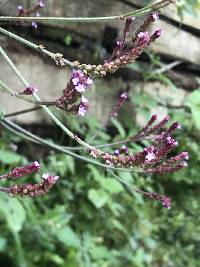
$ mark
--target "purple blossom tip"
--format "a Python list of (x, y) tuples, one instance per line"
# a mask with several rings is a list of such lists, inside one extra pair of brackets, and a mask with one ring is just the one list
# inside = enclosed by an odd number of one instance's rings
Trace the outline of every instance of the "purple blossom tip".
[(155, 38), (159, 38), (162, 34), (162, 30), (160, 29), (159, 29), (154, 32), (154, 36)]
[(28, 87), (21, 93), (27, 95), (32, 95), (34, 93), (38, 92), (38, 89), (37, 88), (33, 86), (30, 86)]
[(85, 75), (84, 74), (81, 70), (73, 70), (72, 72), (71, 81), (74, 86), (75, 86), (76, 92), (77, 90), (80, 94), (81, 93), (85, 92), (86, 88), (93, 83), (93, 80), (89, 77)]
[(182, 159), (188, 160), (189, 159), (189, 155), (188, 152), (182, 152), (181, 154), (181, 158), (184, 158)]
[(36, 22), (34, 21), (33, 20), (32, 24), (31, 24), (34, 29), (37, 29), (38, 26)]
[(156, 121), (158, 117), (157, 114), (153, 114), (155, 115), (152, 115), (151, 120)]
[(170, 116), (166, 115), (168, 116), (165, 116), (163, 120), (166, 122), (168, 122), (170, 120)]
[(152, 16), (153, 21), (155, 21), (159, 19), (159, 14), (155, 12), (156, 13), (152, 13), (151, 18)]
[(44, 180), (48, 180), (51, 181), (49, 180), (54, 181), (56, 182), (59, 178), (59, 176), (57, 176), (49, 175), (48, 173), (44, 173), (43, 172), (42, 177)]
[(80, 105), (78, 111), (78, 115), (83, 117), (84, 115), (85, 117), (85, 113), (87, 112), (87, 109), (84, 107), (86, 106)]
[(140, 40), (141, 41), (144, 43), (147, 43), (150, 39), (149, 34), (146, 30), (146, 32), (140, 32), (138, 35), (138, 37)]
[(167, 208), (168, 209), (172, 208), (171, 207), (171, 201), (169, 197), (163, 196), (162, 195), (161, 201), (163, 205), (163, 207)]
[(125, 99), (129, 98), (128, 97), (127, 93), (125, 92), (121, 94), (120, 97), (120, 98)]
[(18, 11), (22, 11), (23, 10), (23, 6), (22, 5), (18, 5)]
[(115, 157), (116, 156), (119, 156), (120, 152), (117, 148), (114, 152)]
[(185, 161), (183, 161), (180, 163), (182, 167), (187, 167), (188, 165), (189, 164)]
[(42, 8), (45, 7), (45, 3), (44, 0), (40, 0), (38, 4), (38, 7)]

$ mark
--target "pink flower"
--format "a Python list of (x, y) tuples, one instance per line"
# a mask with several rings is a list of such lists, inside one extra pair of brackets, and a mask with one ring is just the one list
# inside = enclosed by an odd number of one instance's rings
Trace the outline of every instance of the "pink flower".
[(86, 85), (90, 85), (93, 84), (93, 80), (89, 77), (88, 77), (86, 83), (88, 84)]
[(80, 105), (78, 111), (78, 115), (81, 116), (85, 116), (85, 114), (87, 110), (83, 105)]
[(159, 19), (159, 17), (158, 13), (154, 12), (156, 13), (152, 13), (152, 17), (153, 21), (155, 21)]
[(129, 98), (128, 97), (126, 92), (125, 92), (121, 94), (120, 97), (120, 98), (125, 99)]
[(45, 6), (45, 4), (44, 0), (40, 0), (38, 4), (38, 8), (39, 7), (41, 8)]
[(29, 95), (33, 95), (31, 94), (38, 92), (38, 89), (37, 88), (33, 86), (30, 86), (26, 88), (21, 94)]
[(43, 179), (46, 180), (51, 180), (54, 181), (52, 180), (57, 181), (59, 178), (59, 176), (56, 176), (50, 175), (47, 173), (43, 173), (42, 176)]
[(40, 170), (41, 165), (39, 165), (41, 164), (37, 161), (33, 162), (32, 164), (26, 165), (22, 167), (17, 167), (12, 170), (9, 174), (8, 177), (13, 179), (27, 175), (31, 174)]
[(150, 37), (148, 32), (147, 31), (145, 32), (140, 32), (138, 35), (139, 40), (139, 44), (137, 45), (143, 45), (147, 44), (150, 40)]
[(76, 85), (75, 88), (79, 93), (81, 93), (85, 92), (85, 85), (80, 83)]
[(87, 98), (82, 95), (81, 100), (82, 103), (88, 103), (88, 102)]
[(36, 22), (34, 20), (31, 25), (32, 25), (33, 28), (37, 29), (38, 26)]
[(155, 159), (156, 157), (154, 153), (152, 152), (148, 152), (146, 156), (145, 157), (146, 160), (150, 162), (151, 161)]

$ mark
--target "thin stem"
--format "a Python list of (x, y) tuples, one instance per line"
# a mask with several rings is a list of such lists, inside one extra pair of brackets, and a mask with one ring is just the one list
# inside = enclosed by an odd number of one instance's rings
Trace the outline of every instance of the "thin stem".
[(9, 192), (11, 190), (9, 188), (1, 187), (0, 186), (0, 191), (3, 192)]
[[(40, 53), (42, 53), (49, 56), (49, 57), (55, 61), (57, 58), (59, 61), (58, 54), (54, 53), (51, 52), (42, 47), (43, 46), (37, 45), (21, 37), (6, 30), (1, 27), (0, 28), (0, 32), (6, 35), (11, 38), (12, 38), (20, 42), (33, 49), (34, 49)], [(64, 65), (70, 68), (74, 68), (74, 64), (68, 60), (63, 58), (62, 59), (62, 63), (66, 64)]]
[(8, 92), (13, 96), (17, 97), (17, 98), (22, 100), (33, 104), (37, 104), (35, 100), (30, 99), (30, 98), (20, 94), (17, 92), (11, 89), (5, 84), (0, 80), (0, 87), (7, 91)]
[(3, 174), (5, 175), (1, 175), (0, 178), (1, 179), (3, 179), (8, 178), (8, 174)]
[(11, 113), (5, 114), (4, 117), (6, 118), (15, 116), (31, 112), (36, 111), (41, 109), (41, 106), (38, 106), (33, 108), (27, 109), (26, 109), (19, 111)]
[[(60, 121), (45, 105), (42, 105), (42, 108), (51, 118), (68, 136), (77, 141), (80, 145), (84, 146), (87, 150), (92, 151), (96, 151), (99, 155), (103, 153), (102, 151), (98, 150), (94, 147), (80, 139), (79, 137), (75, 135), (65, 126)], [(15, 73), (21, 81), (24, 84), (25, 88), (29, 87), (29, 84), (16, 67), (4, 51), (2, 47), (0, 47), (0, 53), (4, 58), (7, 62), (11, 68)], [(33, 92), (33, 96), (37, 101), (41, 101), (41, 100), (37, 94)]]
[(129, 12), (124, 14), (111, 16), (97, 17), (46, 17), (24, 17), (14, 16), (16, 17), (10, 16), (0, 16), (0, 21), (13, 22), (23, 22), (21, 23), (33, 21), (40, 22), (44, 22), (42, 21), (54, 23), (56, 22), (71, 23), (88, 23), (103, 22), (107, 22), (115, 20), (118, 20), (123, 17), (132, 16), (137, 16), (142, 15), (159, 10), (166, 6), (166, 5), (170, 4), (170, 0), (162, 0), (158, 2), (142, 8), (134, 11)]
[(135, 171), (140, 173), (144, 173), (144, 172), (138, 169), (134, 169), (118, 168), (106, 165), (95, 160), (79, 155), (67, 150), (60, 146), (39, 137), (27, 131), (18, 125), (11, 121), (7, 119), (3, 119), (1, 122), (2, 125), (10, 131), (11, 131), (20, 136), (22, 135), (23, 138), (29, 136), (27, 137), (31, 140), (29, 141), (35, 142), (41, 144), (43, 144), (56, 150), (62, 152), (80, 160), (84, 161), (88, 163), (96, 165), (103, 168), (130, 172)]

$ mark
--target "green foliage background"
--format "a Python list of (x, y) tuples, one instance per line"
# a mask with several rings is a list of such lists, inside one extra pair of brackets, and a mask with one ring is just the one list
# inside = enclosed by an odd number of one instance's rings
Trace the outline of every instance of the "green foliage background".
[[(56, 153), (38, 146), (34, 147), (27, 143), (23, 144), (24, 150), (33, 152), (25, 153), (20, 149), (22, 140), (6, 131), (2, 131), (0, 141), (0, 162), (1, 174), (18, 165), (22, 165), (34, 159), (43, 162), (42, 172), (54, 173), (62, 178), (57, 186), (46, 196), (34, 199), (9, 198), (5, 193), (0, 193), (0, 266), (32, 267), (36, 266), (45, 267), (81, 267), (121, 267), (125, 266), (132, 267), (200, 267), (200, 232), (199, 215), (200, 205), (199, 196), (200, 184), (199, 180), (200, 166), (199, 143), (200, 119), (200, 88), (190, 94), (185, 102), (188, 110), (169, 111), (173, 120), (179, 120), (184, 127), (177, 137), (180, 142), (180, 150), (189, 151), (190, 155), (189, 168), (172, 175), (158, 176), (147, 176), (132, 172), (117, 172), (123, 179), (137, 187), (150, 191), (154, 191), (169, 195), (172, 199), (172, 210), (164, 209), (161, 204), (148, 199), (136, 192), (132, 194), (108, 173), (104, 170), (82, 162), (60, 153)], [(119, 140), (126, 137), (136, 131), (137, 125), (121, 114), (121, 120), (113, 122), (114, 132), (112, 139)], [(156, 101), (144, 95), (131, 95), (131, 101), (137, 106), (137, 110), (148, 120), (151, 107), (157, 105)], [(88, 140), (98, 127), (94, 119), (90, 118), (86, 120), (74, 121), (72, 127), (78, 132), (84, 135)], [(98, 140), (98, 144), (111, 141), (110, 135), (104, 130)], [(20, 181), (40, 181), (40, 175), (38, 174)], [(131, 144), (131, 152), (140, 149), (142, 144)], [(185, 9), (190, 9), (198, 3), (192, 0)], [(18, 144), (19, 152), (13, 152), (12, 143)], [(168, 81), (166, 77), (161, 76), (156, 77), (164, 82)], [(7, 183), (2, 181), (1, 186)]]

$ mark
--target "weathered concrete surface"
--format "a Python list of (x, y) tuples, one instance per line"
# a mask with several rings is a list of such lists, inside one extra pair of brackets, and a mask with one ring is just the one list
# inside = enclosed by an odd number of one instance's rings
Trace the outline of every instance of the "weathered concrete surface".
[[(66, 52), (70, 57), (75, 59), (77, 55), (81, 62), (87, 61), (95, 56), (91, 54), (91, 49), (87, 49), (87, 45), (92, 46), (100, 44), (105, 37), (105, 30), (109, 25), (108, 34), (111, 29), (115, 29), (118, 36), (122, 33), (122, 26), (118, 21), (113, 23), (89, 24), (63, 24), (59, 25), (45, 24), (45, 27), (40, 26), (34, 35), (26, 36), (27, 30), (24, 26), (25, 31), (20, 33), (25, 35), (27, 39), (34, 38), (37, 44), (45, 42), (46, 47), (55, 52)], [(184, 98), (187, 93), (182, 88), (190, 90), (191, 81), (194, 81), (194, 75), (188, 73), (187, 78), (188, 82), (181, 82), (181, 74), (172, 73), (178, 80), (177, 84), (181, 88), (172, 92), (170, 87), (157, 82), (145, 83), (138, 80), (136, 81), (131, 77), (124, 79), (124, 77), (114, 75), (110, 78), (95, 82), (95, 86), (89, 89), (88, 94), (91, 104), (90, 113), (100, 120), (104, 120), (110, 111), (117, 98), (119, 90), (126, 88), (128, 82), (131, 90), (135, 90), (141, 88), (148, 94), (155, 98), (161, 99), (163, 103), (171, 103), (175, 105), (181, 104)], [(49, 59), (41, 57), (35, 52), (24, 48), (23, 44), (17, 44), (17, 42), (0, 35), (0, 42), (28, 81), (39, 89), (39, 95), (45, 100), (53, 100), (60, 96), (69, 78), (69, 70), (58, 67)], [(165, 20), (157, 21), (155, 27), (159, 27), (163, 29), (163, 37), (151, 47), (154, 51), (171, 58), (178, 59), (196, 64), (200, 64), (200, 41), (196, 34), (191, 33), (166, 22)], [(60, 16), (104, 16), (124, 13), (134, 9), (134, 8), (122, 1), (106, 0), (97, 1), (91, 0), (86, 1), (58, 0), (59, 1), (47, 0), (47, 6), (43, 11), (43, 15)], [(0, 107), (8, 113), (31, 107), (33, 106), (1, 92), (0, 93)], [(23, 89), (23, 87), (9, 67), (1, 57), (0, 59), (0, 78), (12, 88), (19, 91)], [(41, 111), (15, 117), (18, 121), (28, 123), (47, 121), (47, 116)], [(0, 6), (0, 12), (6, 14), (15, 14), (17, 5), (21, 3), (21, 1), (13, 0), (3, 7)], [(64, 46), (62, 43), (63, 37), (69, 34), (73, 35), (73, 39), (79, 45), (77, 48)], [(170, 19), (177, 20), (176, 16), (170, 8), (165, 15), (170, 17)], [(198, 26), (187, 20), (183, 22), (188, 24), (188, 25), (197, 29)], [(166, 109), (160, 106), (158, 109), (161, 114), (166, 113)], [(36, 1), (23, 1), (28, 6), (32, 5)], [(136, 28), (139, 23), (140, 19), (134, 23)], [(195, 89), (195, 81), (191, 88)], [(128, 1), (137, 4), (138, 1)], [(183, 73), (183, 79), (185, 79), (185, 73)], [(16, 28), (13, 27), (14, 32)]]
[[(107, 0), (96, 1), (92, 0), (83, 1), (81, 0), (74, 1), (70, 0), (60, 0), (56, 1), (52, 0), (48, 0), (46, 7), (41, 11), (42, 15), (47, 16), (83, 17), (92, 16), (107, 16), (125, 13), (136, 9), (135, 4), (141, 6), (144, 1), (134, 0), (125, 1)], [(199, 51), (200, 43), (200, 38), (194, 34), (187, 31), (179, 25), (175, 26), (169, 22), (164, 22), (161, 17), (160, 21), (155, 23), (156, 27), (163, 29), (163, 35), (152, 48), (162, 54), (170, 56), (174, 58), (182, 59), (196, 64), (200, 64), (200, 55)], [(118, 30), (118, 34), (121, 34), (122, 27), (121, 23), (114, 21), (116, 22), (97, 24), (95, 26), (92, 24), (65, 24), (67, 23), (56, 24), (56, 27), (75, 32), (92, 39), (98, 40), (102, 40), (105, 29), (105, 27), (110, 26)], [(200, 37), (200, 29), (199, 25), (200, 15), (195, 18), (189, 15), (184, 18), (183, 23), (199, 32)], [(22, 1), (13, 0), (1, 8), (1, 13), (15, 15), (17, 5)], [(164, 15), (172, 20), (176, 21), (176, 22), (180, 20), (175, 11), (175, 7), (172, 5), (164, 9)], [(25, 0), (27, 1), (23, 1), (24, 6), (29, 7), (34, 5), (35, 1)], [(139, 22), (135, 21), (135, 27), (136, 29)], [(54, 30), (54, 38), (56, 38), (56, 34)], [(47, 23), (47, 25), (52, 25), (52, 23)], [(188, 44), (190, 45), (188, 50)]]

